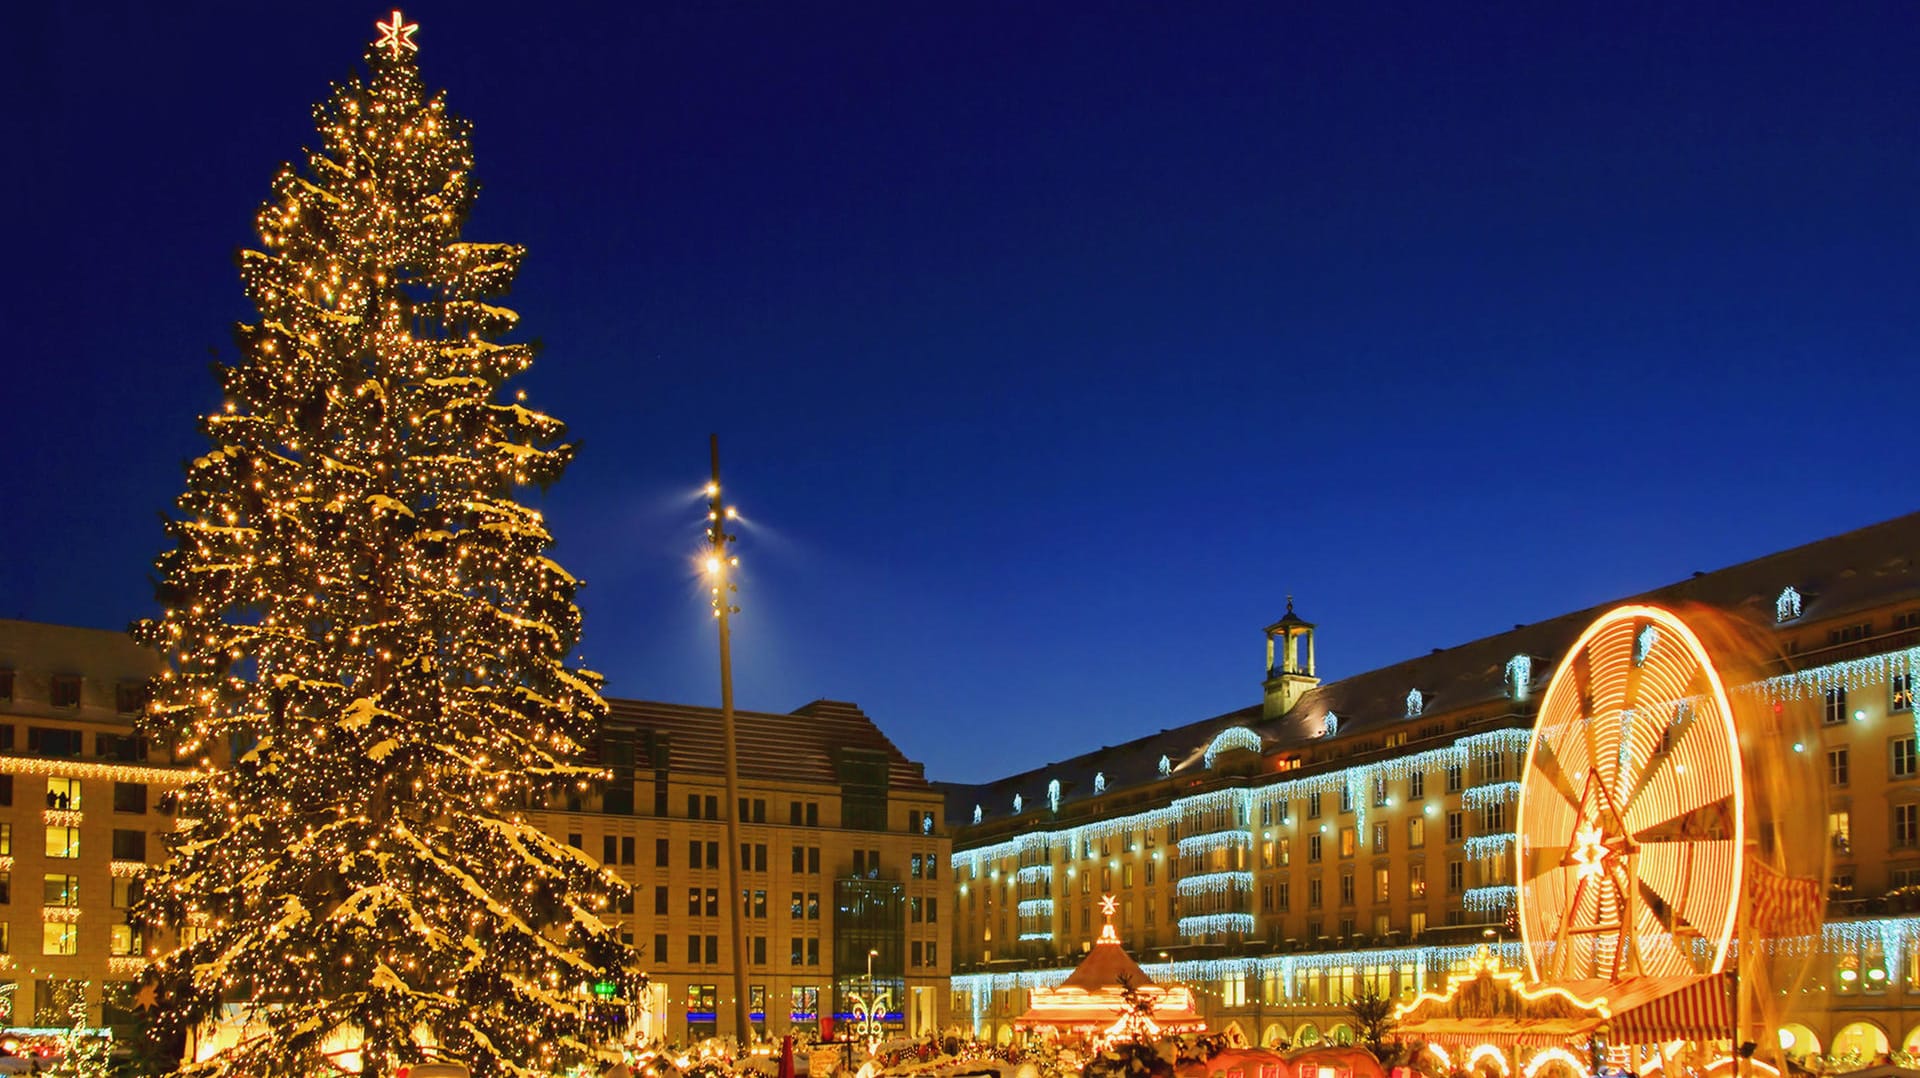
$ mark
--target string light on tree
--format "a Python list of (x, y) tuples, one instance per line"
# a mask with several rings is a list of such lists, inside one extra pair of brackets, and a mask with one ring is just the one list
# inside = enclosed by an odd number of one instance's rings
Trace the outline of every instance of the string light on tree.
[(259, 243), (239, 257), (243, 290), (257, 316), (235, 328), (237, 356), (217, 370), (225, 401), (200, 424), (212, 447), (190, 464), (157, 568), (162, 613), (135, 628), (167, 661), (140, 727), (187, 766), (171, 860), (150, 876), (135, 915), (175, 941), (146, 970), (153, 1033), (176, 1044), (232, 1003), (249, 1012), (237, 1042), (198, 1066), (204, 1077), (326, 1071), (329, 1053), (354, 1052), (370, 1076), (444, 1052), (490, 1074), (553, 1070), (590, 1055), (599, 1032), (591, 984), (636, 985), (635, 955), (601, 918), (628, 890), (594, 862), (531, 825), (524, 811), (588, 792), (604, 773), (582, 761), (604, 709), (597, 675), (570, 660), (582, 631), (576, 580), (548, 556), (552, 534), (517, 492), (558, 480), (575, 453), (561, 421), (532, 409), (505, 384), (531, 366), (534, 347), (509, 340), (519, 315), (502, 305), (526, 251), (518, 245), (461, 240), (476, 193), (468, 125), (422, 85), (412, 24), (395, 11), (364, 56), (370, 74), (338, 84), (314, 113), (319, 138), (301, 166), (282, 166), (254, 220)]

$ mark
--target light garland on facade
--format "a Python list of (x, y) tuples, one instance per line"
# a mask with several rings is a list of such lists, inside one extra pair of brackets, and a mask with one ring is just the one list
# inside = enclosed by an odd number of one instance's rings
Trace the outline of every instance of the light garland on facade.
[(1821, 697), (1830, 689), (1852, 689), (1887, 684), (1895, 677), (1920, 672), (1920, 647), (1912, 647), (1817, 666), (1774, 676), (1742, 687), (1771, 701), (1788, 701)]
[(1203, 936), (1227, 932), (1252, 933), (1255, 929), (1255, 919), (1252, 914), (1238, 913), (1213, 913), (1183, 917), (1178, 920), (1178, 931), (1183, 936)]
[(1038, 881), (1051, 881), (1053, 867), (1050, 863), (1021, 866), (1017, 871), (1016, 879), (1021, 885)]
[(1520, 783), (1516, 781), (1503, 781), (1472, 786), (1464, 790), (1462, 797), (1462, 804), (1469, 809), (1478, 809), (1490, 804), (1513, 801), (1517, 798), (1520, 788)]
[(1253, 837), (1250, 831), (1244, 828), (1181, 837), (1177, 849), (1182, 857), (1235, 847), (1252, 847)]
[(115, 878), (137, 878), (143, 874), (148, 866), (144, 861), (110, 860), (110, 875)]
[(70, 758), (47, 758), (0, 755), (0, 773), (27, 776), (59, 777), (145, 783), (172, 786), (180, 785), (196, 777), (197, 772), (190, 768), (173, 768), (107, 763)]
[(1259, 752), (1263, 745), (1263, 740), (1258, 733), (1245, 727), (1230, 727), (1216, 735), (1209, 743), (1204, 751), (1203, 762), (1205, 767), (1211, 771), (1218, 756), (1230, 751), (1246, 751)]
[(1404, 717), (1409, 719), (1419, 717), (1423, 712), (1425, 703), (1423, 694), (1417, 687), (1409, 690), (1405, 699)]
[(1182, 896), (1212, 895), (1233, 892), (1251, 892), (1254, 880), (1253, 873), (1242, 871), (1226, 871), (1183, 877), (1176, 883), (1176, 893)]
[(1776, 623), (1783, 623), (1796, 620), (1802, 616), (1803, 603), (1801, 594), (1790, 584), (1782, 590), (1776, 600)]
[(1498, 834), (1472, 836), (1466, 839), (1464, 846), (1467, 856), (1475, 858), (1487, 858), (1507, 855), (1517, 839), (1513, 832), (1503, 832)]
[(1466, 909), (1478, 912), (1488, 912), (1510, 908), (1514, 903), (1517, 889), (1511, 885), (1499, 885), (1472, 888), (1465, 891), (1462, 896), (1462, 904)]
[(1018, 916), (1023, 918), (1031, 916), (1052, 916), (1054, 905), (1052, 898), (1031, 898), (1020, 900), (1017, 904), (1016, 912)]
[(48, 809), (43, 812), (44, 823), (50, 826), (69, 827), (79, 827), (84, 821), (83, 813), (76, 809)]

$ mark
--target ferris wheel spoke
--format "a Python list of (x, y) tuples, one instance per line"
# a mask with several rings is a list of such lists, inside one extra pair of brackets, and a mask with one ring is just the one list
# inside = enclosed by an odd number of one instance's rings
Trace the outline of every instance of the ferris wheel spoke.
[[(1713, 839), (1726, 837), (1732, 830), (1734, 796), (1722, 785), (1703, 777), (1645, 788), (1639, 797), (1623, 807), (1621, 815), (1627, 831), (1637, 841), (1684, 841), (1690, 839)], [(1677, 830), (1677, 837), (1669, 837)]]
[(1534, 747), (1534, 767), (1539, 774), (1577, 813), (1583, 799), (1562, 764), (1556, 751), (1544, 742), (1539, 742)]

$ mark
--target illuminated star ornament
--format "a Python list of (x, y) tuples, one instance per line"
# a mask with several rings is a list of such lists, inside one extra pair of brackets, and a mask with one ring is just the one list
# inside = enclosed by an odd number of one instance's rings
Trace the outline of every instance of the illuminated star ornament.
[(1596, 826), (1588, 826), (1576, 831), (1574, 849), (1570, 858), (1577, 866), (1577, 878), (1583, 880), (1599, 874), (1605, 869), (1604, 862), (1609, 852), (1601, 829)]
[(392, 13), (392, 22), (376, 22), (376, 27), (382, 34), (375, 44), (375, 48), (390, 48), (395, 59), (399, 59), (403, 51), (418, 52), (418, 45), (412, 40), (413, 34), (419, 29), (418, 24), (405, 24), (401, 11), (396, 8)]

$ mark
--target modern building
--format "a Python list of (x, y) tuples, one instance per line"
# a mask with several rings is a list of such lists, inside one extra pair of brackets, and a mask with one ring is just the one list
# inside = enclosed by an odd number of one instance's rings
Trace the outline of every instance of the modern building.
[[(851, 993), (887, 992), (891, 1028), (925, 1034), (943, 1026), (947, 993), (950, 842), (940, 822), (941, 796), (857, 705), (818, 700), (789, 714), (737, 712), (742, 800), (742, 911), (747, 919), (750, 1012), (762, 1031), (820, 1030), (823, 1016), (847, 1013)], [(170, 795), (185, 776), (132, 732), (159, 659), (123, 633), (0, 619), (0, 1027), (72, 1027), (72, 1003), (84, 999), (90, 1023), (126, 1026), (145, 948), (127, 917), (143, 864), (164, 862)], [(611, 915), (628, 941), (642, 949), (651, 981), (645, 1027), (670, 1040), (733, 1032), (731, 936), (722, 908), (724, 884), (720, 713), (712, 709), (614, 699), (593, 751), (609, 781), (531, 816), (551, 834), (600, 859), (634, 887), (633, 902)]]
[[(851, 995), (886, 992), (890, 1028), (921, 1035), (944, 1027), (947, 996), (950, 839), (940, 821), (942, 802), (918, 763), (910, 761), (854, 704), (822, 700), (785, 714), (737, 711), (742, 833), (742, 907), (747, 919), (749, 1013), (758, 1033), (823, 1032), (829, 1014), (843, 1027), (851, 1019)], [(733, 1033), (731, 930), (723, 916), (726, 826), (718, 812), (725, 796), (720, 712), (715, 709), (614, 699), (597, 747), (598, 761), (613, 778), (558, 810), (532, 814), (542, 827), (615, 868), (634, 889), (634, 903), (614, 916), (627, 940), (643, 949), (650, 982), (646, 1028), (672, 1042)]]
[(181, 775), (132, 735), (131, 724), (145, 703), (145, 682), (160, 669), (158, 657), (121, 633), (0, 619), (0, 1027), (72, 1027), (74, 1003), (85, 1002), (89, 1023), (131, 1025), (132, 991), (143, 965), (141, 938), (126, 916), (138, 892), (141, 866), (164, 858), (163, 836), (174, 828), (166, 797)]
[[(1149, 972), (1195, 986), (1212, 1029), (1236, 1028), (1251, 1042), (1296, 1044), (1346, 1037), (1344, 1000), (1368, 987), (1400, 997), (1440, 983), (1483, 943), (1522, 961), (1513, 925), (1516, 802), (1535, 705), (1558, 661), (1603, 608), (1575, 612), (1329, 683), (1318, 677), (1316, 629), (1289, 604), (1285, 616), (1266, 629), (1261, 699), (1250, 706), (980, 785), (943, 787), (954, 841), (953, 1015), (982, 1035), (1006, 1040), (1035, 988), (1059, 984), (1097, 937), (1101, 896), (1116, 895), (1118, 934)], [(1703, 604), (1770, 633), (1777, 658), (1733, 690), (1795, 712), (1818, 737), (1780, 750), (1823, 755), (1826, 790), (1807, 790), (1808, 810), (1825, 815), (1832, 862), (1827, 924), (1811, 956), (1800, 1013), (1778, 1033), (1792, 1053), (1866, 1057), (1920, 1042), (1920, 915), (1920, 836), (1920, 765), (1916, 761), (1913, 679), (1920, 671), (1920, 513), (1691, 578), (1634, 598), (1666, 606)]]

